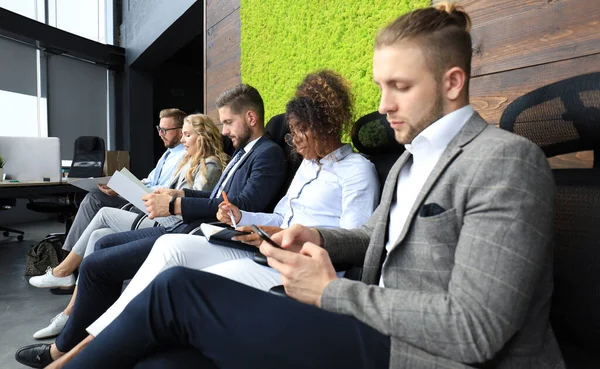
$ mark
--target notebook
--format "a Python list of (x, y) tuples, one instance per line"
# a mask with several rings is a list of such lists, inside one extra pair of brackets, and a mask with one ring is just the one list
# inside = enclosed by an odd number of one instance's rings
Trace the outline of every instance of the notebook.
[(241, 235), (249, 234), (252, 232), (246, 232), (238, 231), (231, 227), (227, 227), (219, 226), (213, 224), (207, 223), (202, 223), (200, 226), (203, 234), (209, 243), (247, 250), (257, 251), (256, 247), (249, 245), (247, 245), (240, 241), (236, 241), (232, 240), (233, 237)]

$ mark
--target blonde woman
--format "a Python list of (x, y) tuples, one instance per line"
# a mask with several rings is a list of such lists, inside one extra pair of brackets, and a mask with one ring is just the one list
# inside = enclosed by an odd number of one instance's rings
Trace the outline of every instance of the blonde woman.
[[(190, 188), (198, 190), (211, 191), (218, 181), (227, 163), (228, 157), (224, 152), (221, 133), (211, 118), (203, 114), (191, 114), (184, 119), (181, 141), (185, 149), (185, 154), (176, 169), (169, 188), (180, 189)], [(97, 213), (63, 262), (53, 269), (48, 268), (45, 275), (33, 277), (28, 282), (33, 286), (40, 288), (46, 288), (69, 287), (75, 284), (74, 270), (78, 268), (84, 258), (93, 252), (96, 241), (107, 234), (128, 231), (138, 215), (137, 213), (110, 207), (104, 207)], [(76, 289), (72, 298), (65, 310), (52, 319), (50, 325), (34, 333), (33, 337), (39, 339), (51, 337), (58, 335), (66, 323), (74, 303), (76, 294)], [(155, 220), (146, 219), (141, 222), (139, 228), (153, 227)]]

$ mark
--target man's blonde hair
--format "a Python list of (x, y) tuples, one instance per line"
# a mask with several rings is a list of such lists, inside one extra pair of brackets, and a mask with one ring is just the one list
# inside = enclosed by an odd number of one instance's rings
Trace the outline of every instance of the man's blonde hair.
[(460, 67), (467, 76), (467, 82), (470, 77), (471, 69), (472, 47), (470, 34), (471, 20), (467, 13), (453, 2), (442, 1), (431, 7), (412, 11), (399, 17), (379, 32), (375, 41), (375, 49), (393, 45), (403, 41), (415, 42), (422, 49), (429, 67), (439, 81), (445, 71), (456, 66)]

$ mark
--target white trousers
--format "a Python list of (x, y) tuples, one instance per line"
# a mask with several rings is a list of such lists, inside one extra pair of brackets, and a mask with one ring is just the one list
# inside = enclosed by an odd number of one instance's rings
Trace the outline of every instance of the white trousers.
[[(93, 252), (96, 241), (100, 238), (108, 234), (129, 231), (138, 214), (128, 211), (120, 209), (108, 207), (103, 207), (98, 211), (73, 247), (71, 251), (81, 256), (86, 256)], [(146, 217), (139, 228), (147, 228), (153, 226), (154, 222)], [(104, 230), (100, 232), (92, 236), (96, 230)]]
[(182, 266), (198, 270), (202, 270), (219, 275), (262, 290), (267, 290), (282, 283), (279, 273), (273, 269), (256, 264), (250, 259), (254, 253), (246, 251), (210, 244), (204, 237), (184, 234), (168, 234), (160, 237), (154, 245), (149, 255), (134, 277), (116, 302), (99, 318), (86, 329), (91, 335), (96, 336), (122, 312), (129, 302), (148, 286), (158, 274), (172, 267)]

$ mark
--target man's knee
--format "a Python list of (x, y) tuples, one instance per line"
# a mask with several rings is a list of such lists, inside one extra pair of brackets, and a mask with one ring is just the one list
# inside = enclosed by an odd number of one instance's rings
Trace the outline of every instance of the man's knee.
[(159, 274), (155, 279), (153, 283), (162, 290), (164, 290), (183, 287), (192, 283), (197, 283), (201, 284), (206, 283), (210, 283), (210, 280), (215, 278), (216, 276), (201, 271), (195, 270), (180, 266), (176, 266), (168, 269)]
[(112, 234), (106, 235), (98, 239), (95, 243), (94, 247), (94, 251), (97, 251), (111, 247), (121, 243), (119, 233), (114, 233), (116, 234)]
[(182, 235), (176, 234), (166, 234), (159, 237), (154, 244), (152, 251), (153, 253), (157, 252), (163, 255), (169, 255), (175, 257), (177, 257), (185, 252), (182, 247), (184, 240), (182, 239)]
[(80, 207), (86, 207), (90, 209), (91, 210), (97, 211), (104, 207), (104, 203), (103, 198), (104, 194), (100, 192), (88, 192), (82, 201)]

